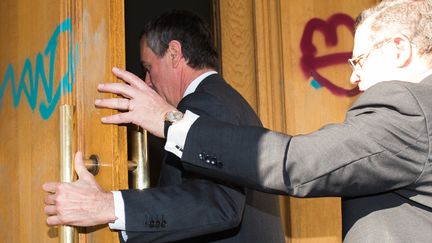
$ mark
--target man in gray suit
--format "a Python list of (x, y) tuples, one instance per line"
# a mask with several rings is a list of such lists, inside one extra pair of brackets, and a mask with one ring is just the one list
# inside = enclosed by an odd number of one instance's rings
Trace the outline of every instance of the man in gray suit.
[[(310, 134), (294, 136), (273, 132), (262, 128), (239, 126), (219, 122), (214, 119), (195, 115), (187, 110), (184, 117), (168, 128), (168, 143), (174, 145), (165, 148), (181, 158), (185, 169), (211, 177), (215, 177), (240, 185), (264, 191), (301, 197), (343, 196), (343, 232), (344, 242), (432, 242), (432, 2), (428, 0), (384, 0), (375, 6), (362, 12), (357, 21), (353, 57), (349, 61), (353, 69), (351, 83), (359, 85), (360, 90), (365, 91), (349, 110), (343, 123), (330, 125)], [(146, 103), (151, 105), (142, 109), (140, 114), (148, 114), (136, 123), (158, 136), (163, 136), (161, 114), (172, 109), (153, 97), (148, 96)], [(122, 123), (112, 117), (105, 117), (104, 121), (110, 123)], [(212, 162), (203, 159), (205, 154), (211, 154)], [(158, 112), (148, 112), (150, 108)]]
[[(48, 194), (46, 211), (50, 216), (47, 222), (52, 225), (59, 224), (89, 225), (109, 223), (111, 228), (123, 231), (121, 239), (130, 242), (259, 242), (285, 242), (280, 220), (278, 201), (276, 196), (235, 186), (220, 180), (204, 179), (196, 174), (184, 171), (179, 158), (170, 153), (166, 153), (162, 166), (158, 187), (141, 190), (124, 190), (120, 192), (114, 192), (114, 198), (110, 197), (111, 192), (103, 192), (99, 187), (96, 194), (101, 196), (91, 197), (95, 190), (86, 191), (75, 186), (88, 182), (88, 188), (98, 188), (93, 177), (83, 167), (79, 154), (77, 170), (80, 180), (66, 185), (68, 189), (64, 190), (60, 183), (47, 184), (43, 187), (54, 194)], [(123, 78), (131, 85), (115, 83), (114, 87), (121, 87), (126, 97), (141, 96), (140, 89), (149, 85), (168, 102), (182, 112), (189, 110), (203, 116), (237, 125), (261, 126), (259, 119), (253, 110), (237, 91), (228, 85), (216, 71), (218, 64), (217, 53), (213, 46), (210, 32), (204, 21), (194, 14), (184, 11), (172, 11), (155, 18), (146, 25), (141, 40), (141, 59), (146, 75), (144, 82), (130, 73)], [(138, 110), (141, 104), (138, 99), (133, 102), (125, 98), (108, 99), (108, 103), (126, 105), (122, 110)], [(170, 112), (166, 117), (168, 123), (177, 120), (179, 112)], [(70, 210), (79, 197), (80, 201), (78, 208)], [(110, 85), (100, 87), (100, 91), (110, 91)], [(93, 218), (98, 218), (97, 222), (87, 223)], [(84, 215), (82, 219), (72, 217), (75, 215)], [(89, 216), (81, 212), (89, 210)], [(85, 197), (80, 198), (74, 191)], [(115, 69), (113, 73), (118, 74), (119, 70)], [(108, 203), (112, 207), (103, 207)], [(127, 93), (135, 88), (132, 94)]]

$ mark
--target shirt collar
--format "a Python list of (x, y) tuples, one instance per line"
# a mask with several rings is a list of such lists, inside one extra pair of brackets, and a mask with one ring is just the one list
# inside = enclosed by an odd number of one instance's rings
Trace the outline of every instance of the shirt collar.
[(192, 81), (188, 86), (186, 90), (183, 95), (183, 98), (188, 95), (194, 92), (198, 86), (204, 79), (213, 74), (215, 74), (218, 72), (214, 71), (209, 71), (202, 74)]

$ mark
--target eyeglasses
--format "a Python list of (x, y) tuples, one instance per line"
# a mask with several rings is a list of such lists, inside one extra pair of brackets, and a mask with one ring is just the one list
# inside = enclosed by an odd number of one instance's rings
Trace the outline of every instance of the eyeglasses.
[(374, 45), (374, 47), (367, 52), (359, 55), (355, 57), (348, 59), (348, 63), (353, 71), (356, 72), (357, 72), (363, 67), (364, 63), (372, 51), (376, 50), (382, 47), (387, 44), (392, 40), (390, 39), (385, 40), (381, 41)]

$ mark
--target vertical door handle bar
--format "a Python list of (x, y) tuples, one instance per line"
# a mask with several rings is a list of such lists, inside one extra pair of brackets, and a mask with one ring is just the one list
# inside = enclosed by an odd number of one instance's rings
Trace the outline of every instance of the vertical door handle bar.
[(141, 129), (136, 126), (132, 126), (129, 133), (130, 137), (129, 141), (130, 145), (129, 147), (131, 150), (131, 161), (128, 161), (128, 168), (131, 172), (132, 186), (135, 189), (141, 189), (148, 188), (150, 184), (149, 171), (148, 155), (147, 144), (147, 131)]
[[(73, 106), (65, 104), (60, 106), (60, 115), (59, 119), (60, 123), (60, 173), (60, 182), (72, 182), (74, 173), (72, 161), (73, 135)], [(59, 243), (73, 243), (77, 242), (77, 232), (75, 228), (71, 226), (59, 226)]]

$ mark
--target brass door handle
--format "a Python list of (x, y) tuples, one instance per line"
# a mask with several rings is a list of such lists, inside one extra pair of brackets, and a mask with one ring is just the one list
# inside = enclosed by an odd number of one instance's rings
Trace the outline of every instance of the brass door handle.
[[(131, 150), (131, 161), (128, 161), (128, 167), (132, 174), (132, 187), (136, 189), (141, 189), (148, 188), (150, 183), (149, 176), (149, 169), (147, 143), (147, 132), (137, 127), (134, 127), (131, 132), (130, 146)], [(60, 105), (60, 115), (59, 119), (60, 125), (60, 182), (72, 182), (74, 178), (73, 155), (73, 113), (73, 105)], [(78, 240), (78, 233), (75, 227), (69, 226), (59, 226), (59, 243), (76, 243)], [(97, 155), (91, 155), (89, 158), (84, 160), (87, 169), (94, 175), (98, 173), (100, 165), (99, 159)]]
[(132, 187), (135, 189), (141, 189), (148, 188), (150, 184), (149, 173), (148, 151), (147, 148), (147, 132), (135, 126), (130, 127), (129, 138), (129, 147), (131, 151), (131, 159), (128, 163), (128, 169), (131, 173)]
[[(59, 119), (60, 127), (60, 180), (62, 182), (72, 182), (74, 173), (73, 168), (72, 160), (73, 136), (73, 105), (60, 105), (60, 115)], [(77, 242), (78, 237), (77, 232), (75, 228), (71, 226), (59, 226), (59, 243), (73, 243)]]

